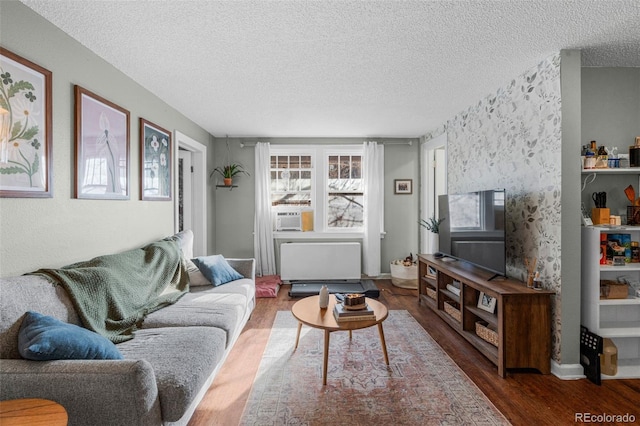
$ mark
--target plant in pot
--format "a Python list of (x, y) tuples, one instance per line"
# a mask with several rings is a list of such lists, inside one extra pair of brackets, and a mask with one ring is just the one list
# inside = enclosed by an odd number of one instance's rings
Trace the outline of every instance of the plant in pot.
[[(438, 235), (440, 229), (440, 225), (444, 220), (444, 218), (437, 219), (433, 216), (428, 219), (420, 219), (419, 224), (426, 229), (432, 233)], [(438, 240), (437, 236), (431, 236), (431, 252), (435, 254), (438, 250)]]
[(249, 173), (245, 171), (242, 165), (237, 163), (233, 163), (223, 166), (218, 166), (211, 172), (210, 177), (215, 173), (219, 173), (223, 177), (224, 185), (227, 186), (231, 186), (233, 181), (233, 177), (242, 174), (249, 176)]

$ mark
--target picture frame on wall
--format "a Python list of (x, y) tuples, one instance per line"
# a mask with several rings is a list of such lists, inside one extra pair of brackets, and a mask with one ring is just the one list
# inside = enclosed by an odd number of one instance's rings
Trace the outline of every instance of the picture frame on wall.
[(74, 85), (75, 101), (75, 197), (83, 199), (95, 199), (126, 200), (130, 199), (130, 164), (129, 159), (130, 137), (130, 115), (129, 111), (102, 97), (82, 87)]
[(412, 179), (395, 179), (394, 182), (394, 194), (412, 194)]
[(497, 299), (481, 291), (478, 300), (477, 307), (488, 312), (493, 313), (495, 312), (495, 310)]
[(52, 198), (52, 72), (0, 46), (0, 198)]
[(164, 201), (172, 201), (172, 180), (173, 150), (171, 132), (143, 118), (140, 118), (140, 151), (141, 155), (140, 170), (140, 194), (141, 200)]

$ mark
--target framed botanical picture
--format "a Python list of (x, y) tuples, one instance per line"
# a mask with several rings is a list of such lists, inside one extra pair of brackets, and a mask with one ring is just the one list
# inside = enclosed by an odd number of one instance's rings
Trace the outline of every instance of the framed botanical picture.
[(493, 297), (481, 291), (478, 300), (477, 307), (491, 313), (494, 313), (495, 311), (496, 302), (496, 298)]
[(412, 194), (412, 179), (395, 179), (394, 182), (394, 194)]
[(130, 126), (130, 113), (121, 107), (77, 85), (75, 89), (75, 152), (76, 156), (75, 171), (75, 197), (86, 199), (108, 199), (125, 200), (130, 198), (129, 160)]
[(172, 198), (172, 144), (171, 133), (167, 130), (148, 121), (140, 117), (140, 151), (141, 155), (140, 174), (140, 194), (141, 200), (161, 200), (170, 201)]
[(22, 197), (43, 198), (52, 197), (52, 72), (0, 47), (0, 197)]

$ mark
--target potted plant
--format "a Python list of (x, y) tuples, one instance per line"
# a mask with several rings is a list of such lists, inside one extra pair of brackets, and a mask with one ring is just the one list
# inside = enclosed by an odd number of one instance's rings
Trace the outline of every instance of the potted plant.
[(412, 252), (406, 258), (392, 261), (390, 264), (391, 279), (393, 285), (401, 288), (418, 289), (418, 269), (417, 262), (414, 260)]
[(435, 254), (438, 250), (438, 239), (437, 234), (439, 234), (439, 228), (440, 224), (444, 221), (444, 218), (436, 219), (434, 215), (428, 219), (420, 219), (419, 224), (426, 229), (432, 233), (437, 235), (435, 236), (430, 236), (431, 246), (431, 252)]
[(245, 171), (242, 165), (236, 163), (232, 163), (224, 166), (218, 166), (211, 172), (210, 177), (216, 172), (222, 175), (225, 186), (231, 186), (232, 184), (233, 177), (241, 173), (249, 176), (249, 173)]

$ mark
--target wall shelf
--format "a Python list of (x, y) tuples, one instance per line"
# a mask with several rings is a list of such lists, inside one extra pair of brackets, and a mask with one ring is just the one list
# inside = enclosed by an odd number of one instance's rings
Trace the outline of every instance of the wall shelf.
[(237, 188), (239, 186), (235, 185), (216, 185), (216, 189), (219, 188), (229, 188), (230, 192), (233, 188)]

